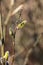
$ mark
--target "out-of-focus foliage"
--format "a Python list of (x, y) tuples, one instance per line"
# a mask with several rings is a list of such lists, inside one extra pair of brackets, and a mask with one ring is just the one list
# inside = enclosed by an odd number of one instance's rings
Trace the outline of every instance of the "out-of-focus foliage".
[[(21, 4), (24, 4), (23, 9), (14, 15), (10, 18), (8, 23), (6, 27), (6, 36), (5, 47), (5, 51), (8, 50), (10, 51), (10, 55), (14, 55), (15, 54), (16, 56), (16, 54), (21, 52), (21, 51), (23, 52), (14, 59), (13, 58), (12, 56), (9, 57), (9, 59), (10, 65), (14, 64), (12, 65), (14, 65), (15, 62), (15, 65), (23, 65), (26, 55), (28, 51), (37, 40), (37, 38), (41, 33), (42, 35), (38, 43), (39, 43), (38, 47), (40, 48), (35, 48), (35, 51), (33, 48), (33, 52), (34, 50), (37, 54), (36, 50), (39, 49), (41, 49), (43, 53), (43, 0), (14, 0), (14, 4), (12, 8), (12, 11)], [(3, 24), (6, 19), (8, 13), (11, 7), (11, 1), (13, 0), (2, 0), (1, 5), (2, 10), (1, 8), (2, 16), (2, 26)], [(9, 27), (11, 27), (14, 33), (15, 29), (15, 26), (21, 22), (23, 20), (25, 20), (23, 19), (27, 20), (27, 24), (25, 25), (23, 29), (19, 30), (16, 31), (15, 39), (12, 38), (9, 34)], [(13, 42), (14, 40), (15, 45), (14, 47)], [(33, 63), (34, 63), (38, 61), (33, 61)], [(40, 63), (39, 65), (41, 65), (41, 63), (42, 62), (37, 62)], [(14, 54), (14, 50), (15, 48), (15, 52)], [(10, 61), (11, 58), (13, 60)], [(30, 65), (32, 65), (31, 62)]]

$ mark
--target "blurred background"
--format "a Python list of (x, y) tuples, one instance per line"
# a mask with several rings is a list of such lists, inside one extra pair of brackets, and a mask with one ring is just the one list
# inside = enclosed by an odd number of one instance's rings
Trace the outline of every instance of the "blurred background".
[[(9, 17), (8, 23), (6, 24), (5, 29), (6, 27), (5, 34), (5, 38), (4, 49), (5, 51), (9, 51), (10, 52), (9, 61), (9, 65), (43, 65), (43, 0), (1, 0), (0, 3), (1, 4), (0, 7), (0, 12), (2, 16), (1, 17), (1, 23), (3, 30), (4, 28), (4, 22), (5, 24), (8, 17)], [(25, 26), (21, 29), (16, 31), (15, 37), (14, 37), (10, 35), (9, 34), (9, 29), (11, 28), (14, 33), (15, 31), (15, 29), (17, 25), (23, 21), (23, 20), (27, 20), (27, 22)], [(15, 14), (13, 14), (13, 13), (17, 7), (21, 6), (19, 5), (23, 5), (22, 9)], [(28, 53), (30, 49), (31, 50), (32, 49), (32, 52), (30, 54)], [(34, 48), (34, 44), (37, 43), (37, 44)], [(12, 14), (12, 15), (10, 18), (9, 16)], [(41, 37), (40, 38), (40, 39), (37, 38)], [(10, 11), (10, 15), (9, 13)], [(4, 32), (3, 33), (4, 35)]]

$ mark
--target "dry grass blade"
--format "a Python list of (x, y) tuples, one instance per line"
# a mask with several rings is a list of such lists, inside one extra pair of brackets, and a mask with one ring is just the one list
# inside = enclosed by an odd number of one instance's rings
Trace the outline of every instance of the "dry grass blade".
[(7, 25), (10, 18), (10, 17), (14, 15), (23, 8), (23, 5), (19, 5), (13, 12), (11, 12), (12, 10), (12, 6), (7, 16), (4, 24)]
[(11, 16), (12, 16), (17, 13), (17, 12), (23, 8), (23, 4), (22, 4), (12, 12)]
[(28, 59), (29, 56), (32, 51), (32, 47), (27, 53), (25, 60), (23, 64), (24, 65), (26, 65), (27, 61), (29, 62)]
[[(25, 60), (23, 65), (26, 65), (27, 61), (30, 62), (28, 61), (29, 59), (28, 58), (33, 49), (31, 48), (30, 48), (27, 53)], [(38, 36), (40, 37), (38, 37), (36, 42), (34, 43), (33, 47), (35, 47), (40, 39), (41, 35)]]
[(35, 47), (38, 43), (39, 39), (40, 41), (41, 35), (41, 33), (37, 39), (38, 40), (34, 43), (33, 47)]
[(2, 40), (2, 29), (1, 18), (1, 13), (0, 15), (0, 37)]
[(4, 26), (6, 26), (10, 18), (12, 8), (11, 8), (7, 16), (4, 24), (6, 25)]

